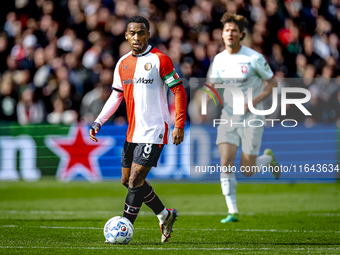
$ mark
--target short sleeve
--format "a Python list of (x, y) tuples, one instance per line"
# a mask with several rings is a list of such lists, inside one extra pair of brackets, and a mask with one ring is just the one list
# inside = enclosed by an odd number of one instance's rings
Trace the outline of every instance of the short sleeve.
[(121, 82), (121, 78), (119, 72), (119, 67), (121, 63), (121, 61), (119, 61), (116, 65), (114, 72), (112, 88), (118, 91), (123, 92), (123, 87)]
[(274, 75), (274, 74), (265, 58), (263, 57), (265, 56), (261, 55), (257, 57), (254, 62), (255, 66), (256, 73), (264, 80), (268, 80), (272, 78)]
[(165, 83), (169, 88), (172, 88), (178, 85), (182, 84), (182, 82), (179, 76), (173, 66), (173, 64), (170, 58), (164, 54), (160, 54), (159, 57), (160, 62), (159, 71), (161, 77)]
[(218, 84), (223, 82), (219, 71), (217, 62), (216, 57), (215, 57), (209, 69), (207, 77), (209, 82), (213, 84)]

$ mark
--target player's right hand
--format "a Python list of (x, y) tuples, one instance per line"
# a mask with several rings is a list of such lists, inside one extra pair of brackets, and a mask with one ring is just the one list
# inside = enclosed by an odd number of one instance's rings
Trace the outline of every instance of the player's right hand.
[(101, 127), (101, 125), (99, 123), (93, 122), (91, 125), (89, 132), (90, 139), (95, 142), (98, 142), (97, 138), (95, 136), (99, 131)]

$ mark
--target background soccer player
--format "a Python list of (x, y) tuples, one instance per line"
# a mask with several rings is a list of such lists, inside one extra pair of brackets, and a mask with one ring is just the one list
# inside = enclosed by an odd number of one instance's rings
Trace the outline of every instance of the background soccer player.
[(144, 17), (134, 16), (127, 21), (125, 36), (132, 50), (121, 58), (115, 67), (112, 93), (96, 120), (91, 126), (90, 137), (93, 141), (97, 141), (96, 135), (101, 127), (117, 109), (124, 96), (125, 97), (129, 125), (122, 154), (122, 174), (121, 181), (128, 189), (123, 216), (129, 219), (133, 225), (143, 202), (152, 209), (159, 219), (162, 235), (161, 242), (167, 242), (177, 215), (176, 209), (166, 209), (154, 191), (151, 185), (145, 180), (151, 168), (156, 165), (164, 145), (168, 143), (170, 132), (170, 117), (167, 100), (168, 86), (175, 95), (176, 121), (172, 134), (173, 144), (179, 145), (183, 140), (187, 101), (182, 82), (177, 74), (169, 57), (157, 49), (147, 44), (150, 36), (149, 23)]
[[(243, 16), (225, 13), (221, 20), (223, 25), (222, 36), (225, 46), (225, 50), (215, 56), (210, 72), (210, 79), (211, 85), (218, 83), (224, 83), (231, 84), (240, 88), (245, 96), (245, 102), (247, 102), (247, 89), (252, 86), (253, 92), (253, 106), (259, 110), (263, 109), (262, 101), (272, 93), (272, 88), (278, 86), (272, 71), (262, 54), (240, 44), (245, 35), (245, 29), (248, 22)], [(220, 125), (219, 124), (216, 143), (219, 147), (222, 166), (233, 166), (237, 150), (240, 145), (242, 145), (241, 166), (258, 166), (259, 171), (261, 166), (270, 165), (277, 165), (274, 155), (270, 149), (265, 150), (264, 155), (258, 157), (261, 145), (263, 127), (247, 127), (236, 123), (247, 123), (251, 119), (265, 120), (264, 116), (260, 116), (249, 112), (248, 103), (245, 104), (245, 114), (241, 116), (239, 115), (233, 115), (232, 100), (231, 94), (229, 90), (225, 89), (223, 94), (224, 102), (221, 119), (233, 120), (234, 126)], [(237, 183), (233, 172), (221, 173), (221, 182), (222, 192), (225, 196), (229, 212), (226, 218), (221, 221), (222, 223), (236, 221), (238, 220), (238, 211), (236, 203), (236, 189)], [(260, 171), (242, 173), (248, 177), (252, 176)], [(279, 178), (281, 172), (273, 172), (275, 178)], [(263, 80), (267, 81), (265, 86), (263, 86)]]

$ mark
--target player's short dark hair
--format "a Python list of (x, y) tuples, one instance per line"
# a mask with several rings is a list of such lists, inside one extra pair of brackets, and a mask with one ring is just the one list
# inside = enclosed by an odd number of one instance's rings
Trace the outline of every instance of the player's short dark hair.
[(126, 24), (126, 30), (127, 32), (128, 25), (131, 23), (144, 23), (148, 31), (149, 31), (150, 25), (148, 21), (145, 17), (141, 16), (134, 16), (130, 18), (129, 18)]
[[(248, 27), (248, 21), (244, 16), (235, 14), (224, 13), (224, 14), (221, 19), (221, 21), (223, 26), (223, 28), (226, 23), (235, 23), (238, 27), (240, 31), (241, 32), (245, 32), (245, 29)], [(244, 34), (241, 39), (241, 40), (244, 39), (245, 35), (245, 33)]]

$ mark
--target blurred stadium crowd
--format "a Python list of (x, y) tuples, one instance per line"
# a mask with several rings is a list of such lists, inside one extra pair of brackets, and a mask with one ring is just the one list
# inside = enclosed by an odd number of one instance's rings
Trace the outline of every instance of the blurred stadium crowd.
[[(193, 77), (204, 78), (215, 55), (225, 48), (222, 41), (220, 19), (224, 12), (242, 14), (251, 22), (244, 44), (265, 55), (277, 78), (297, 78), (293, 79), (280, 80), (280, 86), (297, 86), (307, 88), (312, 92), (312, 98), (306, 107), (313, 113), (312, 118), (305, 119), (294, 110), (288, 111), (289, 116), (308, 123), (319, 121), (333, 122), (338, 121), (340, 127), (340, 73), (339, 46), (340, 24), (340, 0), (264, 0), (125, 0), (13, 0), (0, 7), (0, 120), (17, 122), (21, 125), (36, 123), (68, 124), (80, 119), (90, 124), (96, 117), (110, 95), (114, 67), (119, 58), (131, 49), (124, 37), (126, 20), (135, 15), (145, 16), (150, 22), (151, 36), (149, 43), (170, 56), (179, 75), (186, 81)], [(127, 123), (124, 102), (110, 120), (118, 125)], [(170, 97), (170, 112), (175, 115), (173, 101)], [(189, 82), (184, 82), (187, 92), (189, 92)]]

